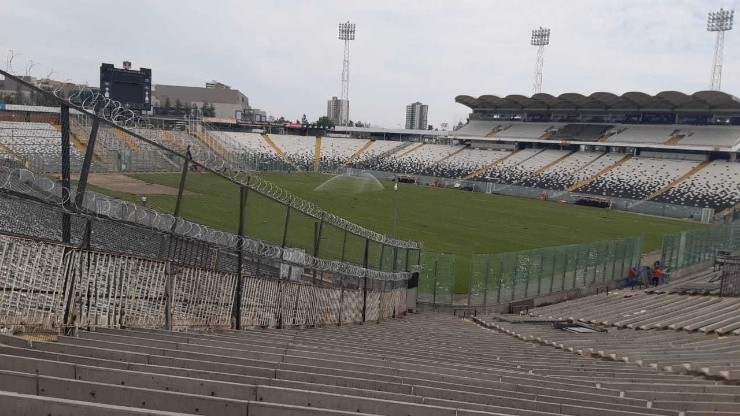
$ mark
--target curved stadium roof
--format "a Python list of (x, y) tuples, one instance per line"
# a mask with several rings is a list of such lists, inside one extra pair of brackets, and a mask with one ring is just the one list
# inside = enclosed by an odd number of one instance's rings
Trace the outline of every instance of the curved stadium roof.
[(740, 110), (740, 99), (732, 95), (718, 91), (702, 91), (689, 95), (676, 91), (663, 91), (653, 96), (640, 92), (628, 92), (620, 96), (607, 92), (596, 92), (588, 96), (575, 93), (566, 93), (556, 97), (548, 94), (539, 93), (529, 97), (518, 95), (509, 95), (505, 97), (500, 97), (493, 95), (483, 95), (477, 98), (466, 95), (458, 95), (454, 101), (474, 109), (523, 110), (531, 109), (548, 110), (627, 110), (710, 111), (714, 110), (735, 111)]

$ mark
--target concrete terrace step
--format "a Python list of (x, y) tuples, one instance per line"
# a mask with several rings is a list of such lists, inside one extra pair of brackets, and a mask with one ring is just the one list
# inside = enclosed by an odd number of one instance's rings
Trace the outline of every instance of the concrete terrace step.
[[(658, 368), (572, 354), (484, 328), (453, 316), (427, 313), (378, 324), (343, 327), (330, 326), (308, 330), (259, 330), (189, 333), (147, 329), (100, 329), (96, 332), (80, 332), (78, 337), (61, 337), (57, 343), (14, 341), (11, 345), (0, 345), (0, 389), (17, 393), (24, 385), (51, 386), (55, 398), (138, 408), (156, 402), (156, 410), (189, 413), (253, 415), (259, 405), (284, 406), (293, 413), (262, 413), (306, 415), (332, 411), (388, 415), (464, 415), (471, 414), (566, 415), (679, 415), (688, 412), (727, 412), (738, 402), (727, 397), (740, 393), (740, 386), (725, 386), (717, 381), (689, 375), (670, 373)], [(651, 391), (646, 385), (671, 394), (658, 398), (629, 393)], [(541, 337), (547, 337), (547, 327), (541, 325), (530, 328)], [(582, 348), (594, 348), (600, 337), (592, 335)], [(615, 334), (607, 334), (614, 343), (623, 339)], [(703, 362), (713, 370), (715, 360)], [(651, 334), (652, 342), (665, 339)], [(630, 349), (649, 344), (634, 343)], [(690, 345), (693, 339), (680, 339)]]

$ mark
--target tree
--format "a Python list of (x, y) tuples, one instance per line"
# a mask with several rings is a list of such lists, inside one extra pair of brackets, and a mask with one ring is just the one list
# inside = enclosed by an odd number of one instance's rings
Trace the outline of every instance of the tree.
[(286, 121), (287, 120), (283, 117), (285, 116), (280, 116), (277, 121), (279, 123), (285, 123)]
[(364, 124), (360, 121), (359, 121), (355, 123), (355, 127), (364, 127)]
[(175, 105), (174, 110), (175, 108), (175, 114), (179, 115), (182, 114), (183, 110), (183, 105), (179, 98), (175, 100)]
[(305, 113), (304, 115), (303, 113), (300, 124), (305, 125), (309, 124)]
[(432, 125), (428, 125), (427, 130), (431, 131), (432, 130), (434, 129)]
[(334, 127), (335, 125), (328, 117), (324, 116), (321, 116), (316, 123), (317, 127), (330, 129)]

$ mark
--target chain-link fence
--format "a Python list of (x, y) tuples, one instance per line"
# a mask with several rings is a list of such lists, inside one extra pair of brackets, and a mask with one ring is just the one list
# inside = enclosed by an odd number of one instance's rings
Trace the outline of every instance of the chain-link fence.
[(457, 303), (472, 305), (492, 305), (525, 299), (557, 292), (580, 288), (596, 283), (618, 281), (626, 278), (630, 267), (638, 265), (642, 251), (643, 237), (632, 237), (622, 239), (505, 253), (473, 255), (469, 262), (455, 262), (455, 255), (424, 252), (422, 273), (419, 284), (419, 303), (449, 304), (453, 302), (455, 280), (455, 267), (469, 267), (467, 298), (462, 295)]
[(735, 219), (732, 221), (704, 228), (664, 236), (663, 240), (661, 261), (664, 268), (670, 272), (675, 272), (688, 267), (713, 260), (716, 254), (723, 252), (733, 253), (740, 249), (740, 220)]

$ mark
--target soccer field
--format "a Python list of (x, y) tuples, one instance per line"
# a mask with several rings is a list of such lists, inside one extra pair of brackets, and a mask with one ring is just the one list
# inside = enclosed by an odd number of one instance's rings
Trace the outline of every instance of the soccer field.
[[(602, 209), (535, 200), (405, 184), (399, 184), (397, 238), (423, 242), (426, 250), (460, 255), (464, 258), (475, 253), (497, 253), (642, 235), (645, 239), (644, 251), (659, 250), (663, 234), (702, 227), (696, 223), (658, 218)], [(315, 203), (326, 210), (375, 231), (390, 234), (392, 229), (393, 201), (393, 183), (385, 181), (383, 191), (354, 194), (342, 189), (325, 192), (314, 191), (316, 187), (330, 179), (332, 175), (301, 173), (269, 173), (260, 176), (307, 200)], [(229, 232), (237, 232), (238, 191), (236, 187), (212, 174), (188, 174), (186, 189), (194, 194), (186, 195), (181, 212), (184, 217)], [(268, 211), (267, 218), (273, 217), (274, 221), (267, 220), (246, 230), (248, 235), (280, 243), (285, 211)], [(179, 181), (179, 174), (137, 174), (131, 176), (147, 182), (177, 188)], [(149, 206), (171, 213), (176, 199), (174, 195), (147, 195)], [(118, 192), (105, 191), (118, 197), (138, 202), (140, 196)]]

